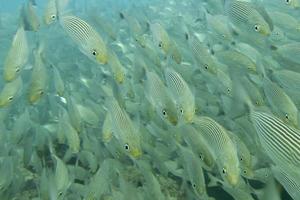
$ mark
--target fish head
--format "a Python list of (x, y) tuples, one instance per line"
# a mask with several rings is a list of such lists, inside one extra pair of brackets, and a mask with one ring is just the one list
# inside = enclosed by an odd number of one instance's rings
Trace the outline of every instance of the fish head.
[(178, 115), (175, 103), (174, 102), (171, 98), (168, 97), (167, 100), (167, 102), (163, 103), (163, 105), (162, 106), (158, 106), (158, 112), (161, 114), (159, 114), (162, 119), (167, 121), (173, 125), (177, 125), (178, 121)]
[(44, 89), (40, 88), (38, 88), (38, 89), (30, 91), (28, 99), (30, 104), (34, 104), (35, 103), (43, 96), (45, 92)]
[(124, 144), (124, 148), (127, 154), (135, 159), (137, 159), (141, 157), (142, 155), (142, 150), (139, 143), (132, 141), (130, 142), (128, 142)]
[(284, 116), (283, 120), (288, 123), (296, 127), (298, 127), (298, 113), (296, 112), (286, 112), (285, 114), (284, 112)]
[(191, 104), (188, 105), (184, 107), (186, 109), (180, 109), (180, 112), (183, 116), (185, 122), (188, 123), (192, 123), (195, 115), (195, 106)]
[(176, 47), (175, 49), (173, 49), (171, 56), (172, 59), (178, 64), (180, 64), (182, 61), (182, 57), (180, 53)]
[(232, 155), (226, 155), (222, 161), (223, 161), (219, 169), (223, 180), (227, 181), (231, 186), (236, 187), (239, 182), (240, 176), (240, 172), (239, 163), (236, 156)]
[[(195, 192), (197, 195), (197, 196), (202, 197), (205, 193), (206, 195), (206, 189), (204, 184), (198, 183), (197, 182), (199, 181), (193, 180), (190, 182), (192, 188)], [(195, 178), (197, 178), (196, 176)]]
[(108, 62), (108, 58), (109, 56), (107, 52), (105, 47), (103, 45), (96, 43), (95, 43), (96, 45), (93, 44), (94, 48), (93, 47), (90, 51), (90, 55), (89, 56), (95, 59), (98, 63), (103, 64), (107, 64)]
[(285, 4), (293, 8), (293, 9), (297, 9), (300, 8), (300, 1), (298, 0), (283, 0)]
[(253, 27), (254, 31), (264, 36), (268, 36), (272, 33), (271, 32), (269, 25), (266, 22), (262, 21), (258, 21), (260, 22), (255, 23)]
[(142, 35), (137, 35), (135, 36), (134, 37), (135, 41), (143, 48), (147, 47), (146, 46), (146, 40), (144, 36)]
[(214, 65), (210, 63), (205, 63), (202, 65), (202, 69), (203, 68), (205, 72), (209, 72), (211, 74), (217, 74), (217, 71)]
[(244, 166), (240, 168), (241, 172), (241, 175), (244, 177), (249, 179), (253, 177), (254, 175), (254, 174), (253, 170), (249, 167)]
[(7, 81), (12, 81), (17, 77), (21, 70), (20, 66), (10, 66), (6, 65), (8, 66), (4, 66), (4, 72), (3, 70), (4, 80)]
[(0, 98), (0, 108), (2, 108), (6, 107), (13, 101), (14, 97), (15, 96), (5, 96), (1, 95)]
[(56, 13), (50, 13), (49, 15), (45, 15), (44, 17), (44, 21), (46, 25), (49, 25), (53, 23), (57, 20), (57, 16)]

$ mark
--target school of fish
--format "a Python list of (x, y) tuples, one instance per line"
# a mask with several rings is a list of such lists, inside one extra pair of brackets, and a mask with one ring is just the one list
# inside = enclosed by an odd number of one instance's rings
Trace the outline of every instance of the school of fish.
[[(218, 200), (300, 200), (300, 119), (299, 115), (300, 101), (300, 0), (145, 0), (141, 1), (127, 0), (24, 0), (14, 12), (0, 12), (0, 200)], [(8, 3), (0, 0), (0, 5)]]

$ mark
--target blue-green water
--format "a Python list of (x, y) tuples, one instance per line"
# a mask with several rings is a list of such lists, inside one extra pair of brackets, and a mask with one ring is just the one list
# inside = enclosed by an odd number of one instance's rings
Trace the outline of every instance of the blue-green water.
[(127, 0), (0, 0), (0, 200), (28, 200), (81, 199), (126, 200), (130, 199), (147, 200), (192, 200), (197, 199), (214, 200), (277, 200), (300, 199), (300, 131), (298, 118), (300, 102), (300, 0), (253, 1), (221, 0), (168, 0), (164, 1), (152, 0), (135, 1)]

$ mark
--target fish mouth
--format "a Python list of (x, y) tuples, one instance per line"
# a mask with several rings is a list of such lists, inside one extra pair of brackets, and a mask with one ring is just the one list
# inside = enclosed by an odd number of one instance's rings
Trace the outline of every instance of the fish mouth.
[(229, 176), (227, 180), (228, 180), (229, 184), (233, 186), (234, 187), (238, 185), (239, 181), (239, 176)]
[(140, 158), (142, 155), (142, 151), (139, 149), (134, 149), (130, 152), (131, 156), (132, 156), (136, 159)]
[(178, 121), (176, 117), (169, 117), (169, 119), (168, 119), (171, 124), (175, 126), (178, 124)]

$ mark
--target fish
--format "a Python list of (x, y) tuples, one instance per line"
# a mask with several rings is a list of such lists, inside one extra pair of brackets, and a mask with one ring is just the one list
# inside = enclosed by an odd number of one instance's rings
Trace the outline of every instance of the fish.
[(68, 170), (66, 165), (60, 158), (55, 155), (54, 154), (54, 158), (56, 161), (55, 173), (54, 178), (57, 191), (58, 197), (60, 197), (64, 195), (71, 184), (71, 180), (70, 179)]
[(278, 86), (278, 85), (267, 78), (264, 78), (263, 83), (263, 89), (267, 99), (273, 112), (278, 115), (281, 119), (297, 127), (298, 125), (298, 110), (292, 99), (285, 93), (283, 89)]
[(202, 165), (204, 169), (208, 170), (208, 171), (212, 170), (215, 165), (215, 161), (213, 157), (213, 155), (201, 132), (194, 128), (194, 127), (190, 125), (188, 126), (182, 126), (182, 132), (186, 133), (183, 136), (183, 140), (187, 143), (194, 153), (194, 154), (198, 155), (198, 156), (203, 163)]
[(176, 100), (175, 99), (178, 109), (178, 114), (180, 114), (183, 118), (183, 119), (186, 123), (190, 123), (192, 122), (195, 115), (195, 99), (194, 95), (190, 89), (189, 85), (186, 82), (182, 77), (181, 75), (171, 68), (166, 68), (165, 71), (165, 77), (167, 84), (167, 86), (170, 90), (173, 96)]
[(52, 66), (53, 70), (53, 74), (54, 86), (57, 94), (62, 97), (64, 96), (65, 86), (64, 82), (62, 78), (59, 70), (53, 65)]
[(0, 96), (0, 108), (4, 108), (7, 107), (21, 94), (23, 86), (23, 82), (21, 77), (19, 77), (14, 80), (10, 82), (4, 84), (3, 88), (1, 89)]
[(260, 139), (262, 146), (270, 157), (275, 163), (282, 164), (289, 163), (294, 165), (299, 166), (299, 147), (298, 143), (299, 139), (299, 130), (292, 127), (283, 122), (282, 120), (271, 114), (265, 113), (267, 112), (252, 111), (251, 115), (250, 113), (251, 120)]
[(141, 24), (138, 19), (133, 16), (129, 15), (130, 14), (125, 14), (123, 13), (124, 17), (125, 15), (125, 20), (127, 21), (129, 30), (131, 34), (131, 35), (136, 42), (143, 48), (145, 48), (146, 44), (146, 39), (144, 35), (144, 31), (141, 25)]
[(112, 73), (114, 78), (117, 83), (122, 84), (124, 82), (125, 78), (125, 72), (124, 67), (121, 63), (117, 55), (113, 52), (109, 53), (109, 59), (108, 63), (111, 68)]
[(10, 49), (9, 49), (4, 62), (3, 69), (3, 77), (5, 81), (11, 81), (17, 78), (24, 67), (28, 60), (29, 54), (29, 50), (27, 38), (26, 33), (23, 27), (24, 26), (20, 26), (14, 36), (11, 45)]
[(298, 42), (292, 42), (294, 43), (289, 43), (281, 45), (277, 47), (276, 48), (275, 53), (278, 54), (279, 58), (281, 58), (285, 60), (299, 65), (300, 63), (299, 59), (297, 59), (300, 53), (300, 43)]
[(298, 0), (280, 0), (281, 2), (285, 4), (291, 8), (296, 9), (300, 8), (300, 1)]
[(227, 50), (225, 51), (219, 51), (215, 53), (215, 55), (219, 61), (225, 64), (230, 68), (236, 68), (236, 67), (240, 69), (245, 70), (249, 73), (255, 73), (256, 71), (256, 63), (252, 60), (246, 55), (237, 51), (238, 50)]
[(34, 51), (34, 63), (32, 71), (31, 78), (28, 90), (28, 100), (30, 104), (34, 104), (36, 103), (45, 95), (47, 87), (47, 83), (48, 73), (45, 65), (43, 56), (42, 55), (44, 47), (44, 44), (39, 44), (39, 48)]
[(223, 42), (230, 42), (233, 40), (233, 36), (232, 31), (228, 25), (228, 20), (227, 16), (223, 15), (212, 15), (208, 13), (206, 13), (206, 18), (208, 26), (208, 29), (211, 31), (208, 33), (211, 33), (219, 40)]
[(122, 147), (124, 152), (136, 159), (140, 158), (142, 154), (141, 143), (141, 136), (135, 127), (133, 123), (128, 115), (124, 109), (122, 109), (117, 101), (114, 97), (111, 97), (108, 103), (108, 109), (110, 113), (111, 119), (114, 122), (112, 128), (113, 132), (113, 136), (117, 138), (119, 142)]
[(300, 191), (300, 183), (299, 181), (300, 175), (296, 168), (288, 165), (284, 167), (282, 166), (274, 165), (276, 166), (272, 166), (271, 168), (274, 173), (275, 178), (279, 181), (288, 193), (293, 199), (297, 200), (299, 199)]
[(24, 30), (28, 31), (32, 31), (37, 32), (40, 28), (40, 23), (39, 18), (36, 12), (36, 8), (35, 10), (36, 5), (33, 1), (29, 0), (26, 4), (24, 4), (21, 10), (21, 20), (20, 18), (21, 24), (24, 28)]
[(82, 52), (82, 53), (86, 55), (91, 59), (101, 64), (107, 64), (108, 60), (108, 54), (107, 50), (106, 45), (101, 37), (97, 31), (90, 25), (85, 21), (81, 19), (78, 17), (71, 15), (60, 16), (60, 23), (63, 28), (68, 35), (77, 45)]
[(107, 143), (112, 139), (113, 135), (112, 128), (112, 124), (111, 117), (109, 112), (107, 112), (105, 116), (105, 117), (102, 127), (102, 141), (105, 143)]
[(78, 153), (80, 149), (80, 138), (77, 131), (75, 129), (70, 123), (69, 117), (67, 111), (64, 109), (63, 108), (59, 117), (59, 121), (57, 131), (57, 137), (59, 141), (59, 142), (64, 143), (66, 139), (66, 143), (68, 144), (69, 148), (72, 153)]
[(145, 96), (156, 111), (156, 112), (160, 117), (162, 119), (174, 125), (178, 124), (178, 115), (175, 103), (172, 98), (165, 85), (160, 78), (155, 72), (146, 71), (145, 92)]
[(224, 180), (234, 187), (239, 184), (240, 178), (240, 173), (239, 162), (237, 154), (237, 150), (234, 144), (230, 138), (224, 127), (223, 127), (213, 119), (209, 117), (202, 116), (195, 118), (194, 125), (198, 130), (200, 130), (209, 146), (216, 162), (218, 166), (219, 172)]
[(215, 59), (211, 54), (209, 51), (208, 47), (207, 47), (194, 35), (192, 35), (189, 40), (189, 45), (191, 49), (193, 57), (194, 57), (197, 63), (203, 71), (206, 71), (212, 74), (216, 74), (217, 73), (218, 65), (217, 61)]
[(179, 148), (178, 149), (178, 155), (179, 153), (181, 160), (182, 158), (182, 163), (184, 170), (184, 175), (185, 179), (191, 183), (192, 189), (199, 198), (203, 198), (203, 197), (207, 196), (206, 190), (206, 186), (204, 176), (204, 174), (200, 160), (190, 149), (179, 144), (178, 143)]
[(48, 0), (44, 11), (44, 15), (43, 20), (44, 18), (44, 23), (47, 25), (49, 25), (57, 21), (58, 19), (57, 4), (57, 0)]
[(158, 22), (156, 22), (151, 24), (150, 25), (150, 29), (152, 33), (153, 36), (153, 40), (156, 47), (162, 49), (165, 54), (169, 54), (171, 47), (171, 40), (167, 32), (163, 26)]
[(226, 12), (229, 18), (232, 23), (243, 31), (248, 32), (253, 34), (258, 33), (263, 36), (269, 36), (271, 32), (271, 28), (263, 16), (259, 11), (254, 5), (255, 4), (250, 2), (244, 1), (233, 0), (228, 2), (226, 6)]

